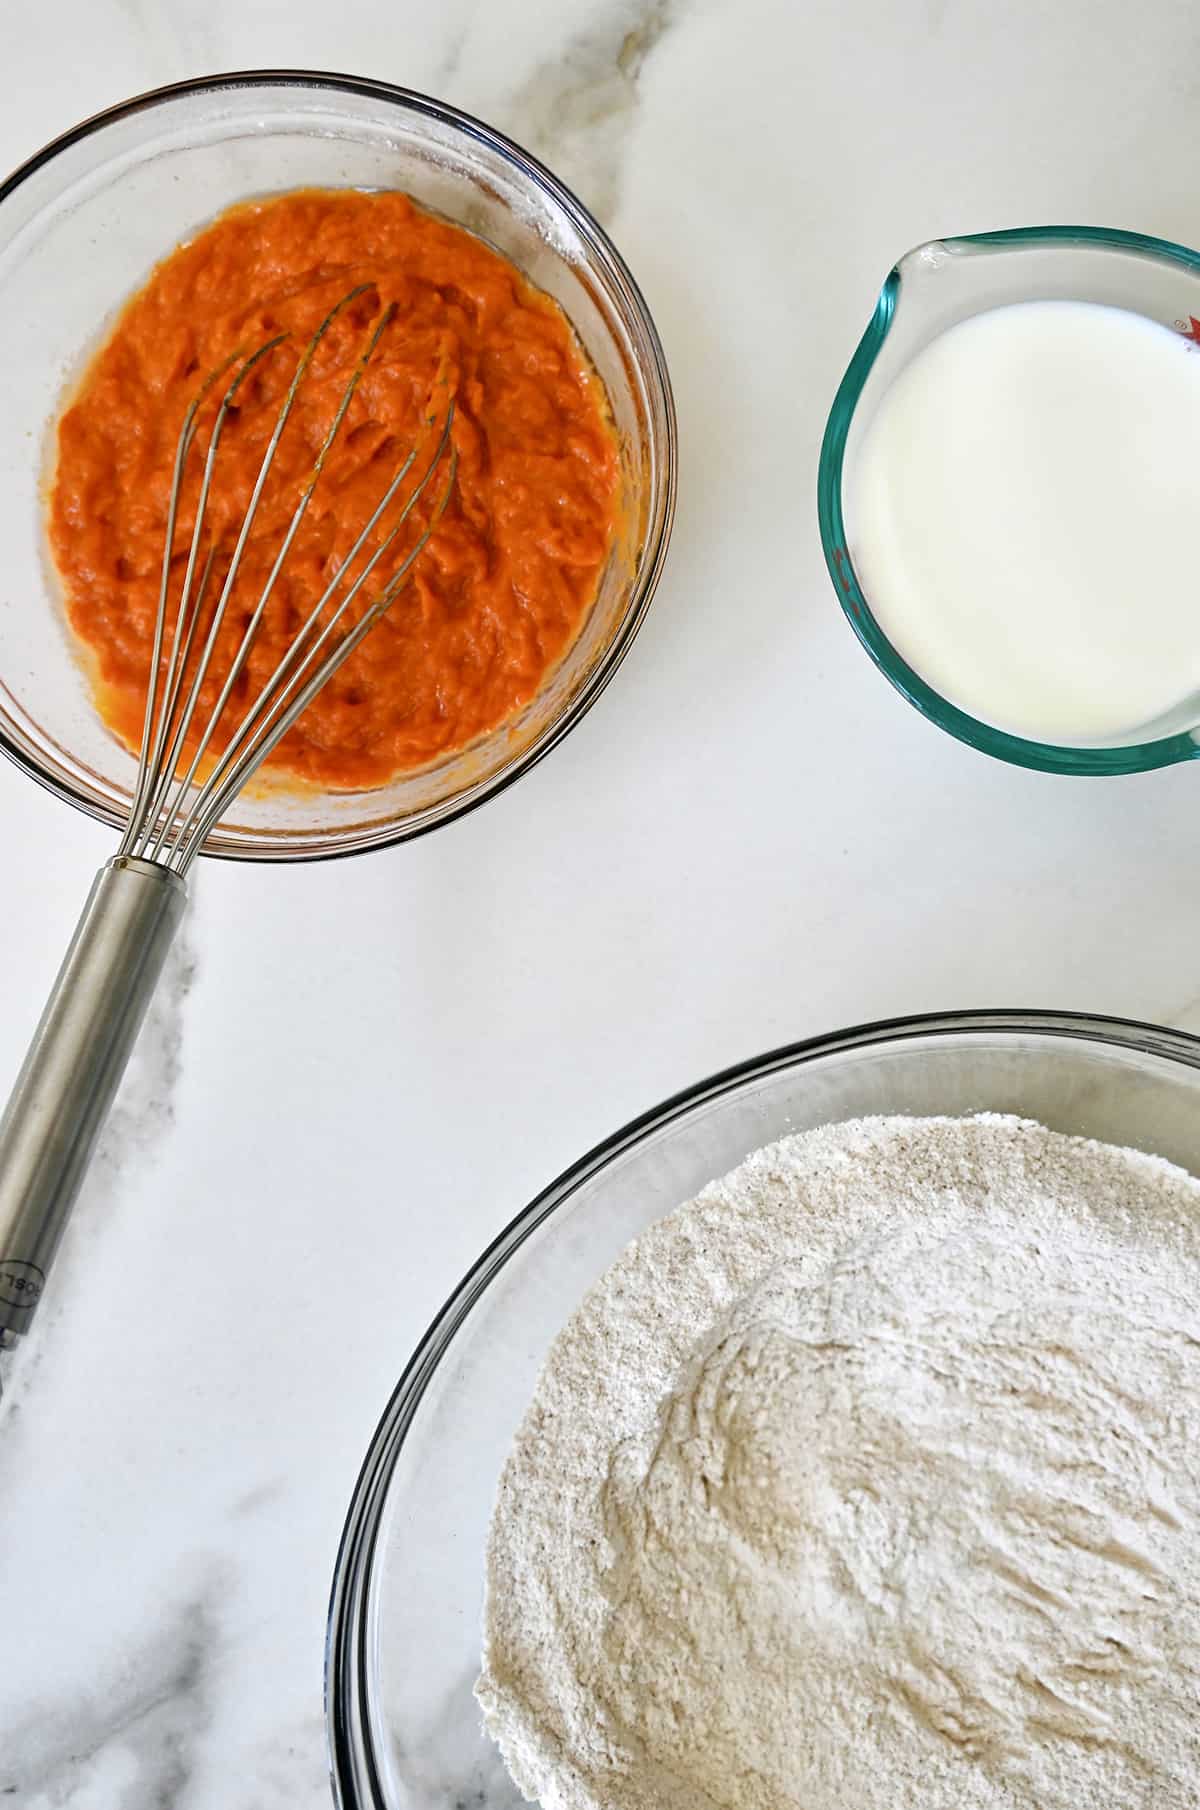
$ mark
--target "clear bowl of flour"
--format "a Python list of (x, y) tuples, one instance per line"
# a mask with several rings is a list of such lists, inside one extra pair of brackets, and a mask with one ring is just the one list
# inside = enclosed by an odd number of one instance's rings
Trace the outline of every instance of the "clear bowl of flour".
[(1200, 1174), (1200, 1040), (1158, 1027), (1069, 1015), (1001, 1012), (910, 1019), (854, 1029), (779, 1051), (699, 1084), (630, 1125), (583, 1159), (528, 1207), (481, 1257), (422, 1340), (383, 1415), (354, 1492), (333, 1587), (327, 1653), (327, 1704), (335, 1797), (345, 1810), (515, 1810), (522, 1800), (483, 1728), (473, 1691), (479, 1672), (485, 1549), (497, 1482), (551, 1345), (586, 1294), (635, 1238), (756, 1150), (792, 1133), (870, 1115), (1014, 1114), (1057, 1131), (1142, 1150)]

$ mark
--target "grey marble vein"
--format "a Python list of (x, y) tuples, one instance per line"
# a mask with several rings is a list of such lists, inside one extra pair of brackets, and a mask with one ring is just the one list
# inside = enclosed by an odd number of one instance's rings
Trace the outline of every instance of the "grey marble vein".
[(106, 1679), (99, 1697), (40, 1713), (35, 1723), (7, 1731), (0, 1766), (0, 1792), (29, 1810), (61, 1810), (68, 1805), (120, 1805), (120, 1810), (171, 1810), (178, 1804), (192, 1770), (196, 1746), (210, 1723), (209, 1687), (214, 1665), (217, 1627), (216, 1606), (223, 1581), (215, 1568), (165, 1626), (160, 1626), (128, 1660), (121, 1677)]
[(610, 220), (619, 203), (626, 142), (639, 101), (639, 83), (645, 64), (678, 14), (678, 0), (624, 0), (596, 10), (555, 56), (538, 63), (506, 104), (505, 119), (514, 136), (561, 172), (602, 220)]

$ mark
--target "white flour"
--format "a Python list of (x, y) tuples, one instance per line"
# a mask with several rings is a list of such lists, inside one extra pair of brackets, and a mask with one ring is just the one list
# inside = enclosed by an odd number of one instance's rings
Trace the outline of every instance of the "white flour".
[(866, 1119), (791, 1138), (762, 1151), (636, 1241), (586, 1298), (554, 1346), (501, 1481), (489, 1546), (481, 1706), (519, 1787), (549, 1810), (1190, 1810), (1200, 1807), (1200, 1184), (1161, 1160), (1057, 1135), (1031, 1123), (987, 1115), (971, 1120)]

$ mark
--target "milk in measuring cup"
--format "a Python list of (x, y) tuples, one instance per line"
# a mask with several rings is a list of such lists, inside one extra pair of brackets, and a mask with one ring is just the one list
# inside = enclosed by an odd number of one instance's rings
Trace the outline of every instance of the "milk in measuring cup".
[(926, 346), (896, 378), (866, 428), (846, 489), (847, 540), (863, 593), (883, 631), (908, 664), (944, 698), (1001, 730), (1043, 742), (1111, 745), (1138, 741), (1200, 724), (1200, 349), (1183, 334), (1117, 307), (1070, 301), (1034, 301), (991, 309), (952, 326)]

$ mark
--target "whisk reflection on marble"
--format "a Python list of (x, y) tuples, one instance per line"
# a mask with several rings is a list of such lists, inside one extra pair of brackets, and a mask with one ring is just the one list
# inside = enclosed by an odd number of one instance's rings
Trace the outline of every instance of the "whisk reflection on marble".
[[(330, 328), (372, 287), (365, 283), (342, 297), (304, 347), (278, 410), (231, 550), (218, 555), (205, 536), (224, 429), (259, 365), (288, 339), (282, 332), (233, 357), (208, 377), (187, 409), (179, 434), (168, 507), (141, 748), (129, 819), (117, 854), (99, 872), (0, 1125), (0, 1346), (28, 1329), (60, 1236), (185, 907), (185, 876), (210, 833), (257, 770), (401, 593), (450, 499), (456, 479), (452, 400), (438, 406), (444, 378), (435, 383), (423, 434), (395, 470), (365, 523), (265, 680), (251, 687), (251, 656), (260, 628), (364, 373), (394, 318), (394, 307), (383, 308), (369, 328), (227, 668), (218, 672), (218, 649), (263, 492), (302, 385)], [(186, 477), (216, 395), (186, 558), (177, 548)], [(178, 599), (173, 598), (173, 575), (184, 564)]]

